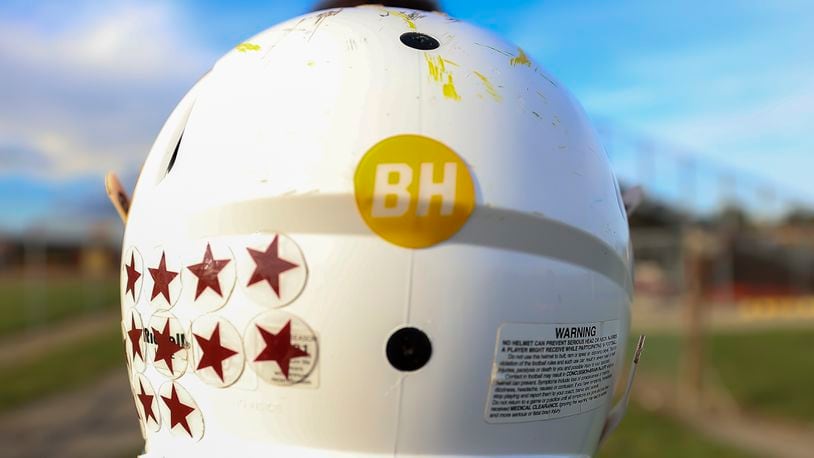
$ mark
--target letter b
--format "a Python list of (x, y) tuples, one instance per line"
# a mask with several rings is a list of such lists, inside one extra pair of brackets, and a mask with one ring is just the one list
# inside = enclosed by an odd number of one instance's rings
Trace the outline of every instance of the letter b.
[[(411, 196), (408, 187), (412, 181), (412, 170), (408, 164), (402, 163), (384, 163), (377, 165), (376, 169), (372, 208), (370, 213), (374, 217), (399, 217), (405, 214), (409, 208), (411, 200)], [(388, 206), (387, 201), (390, 196), (395, 197), (395, 205)], [(391, 183), (390, 178), (394, 175), (398, 176), (395, 183)]]

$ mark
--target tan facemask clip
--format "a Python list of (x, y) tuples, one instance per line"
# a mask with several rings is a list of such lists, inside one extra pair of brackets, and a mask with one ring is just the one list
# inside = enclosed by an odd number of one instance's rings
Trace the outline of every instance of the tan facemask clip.
[(130, 207), (130, 198), (125, 191), (120, 181), (114, 172), (108, 172), (105, 178), (105, 186), (108, 197), (124, 223), (126, 224)]

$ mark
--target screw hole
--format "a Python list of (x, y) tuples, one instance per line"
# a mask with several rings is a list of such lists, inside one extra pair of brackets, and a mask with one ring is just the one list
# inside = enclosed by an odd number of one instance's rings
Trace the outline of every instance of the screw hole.
[(440, 44), (438, 40), (431, 36), (423, 33), (415, 32), (406, 32), (401, 35), (400, 39), (403, 44), (414, 49), (426, 51), (438, 48)]
[(391, 365), (398, 370), (408, 372), (417, 370), (423, 367), (429, 361), (432, 354), (432, 345), (427, 335), (422, 331), (416, 328), (410, 327), (406, 327), (398, 330), (393, 333), (388, 340), (386, 348), (386, 356)]

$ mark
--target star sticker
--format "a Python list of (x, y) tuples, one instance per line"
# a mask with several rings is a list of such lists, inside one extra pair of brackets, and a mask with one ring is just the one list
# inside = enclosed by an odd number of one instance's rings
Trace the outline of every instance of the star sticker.
[(145, 392), (141, 380), (139, 380), (139, 384), (140, 392), (137, 396), (143, 408), (145, 415), (145, 421), (148, 421), (150, 417), (157, 423), (157, 419), (153, 411), (152, 406), (154, 395), (150, 395)]
[(133, 357), (134, 361), (137, 354), (144, 361), (144, 357), (141, 350), (139, 343), (144, 329), (136, 327), (133, 314), (131, 317), (131, 327), (129, 331), (127, 331), (128, 338), (131, 344)]
[(184, 348), (178, 344), (170, 340), (169, 319), (166, 320), (163, 333), (152, 327), (156, 347), (154, 362), (164, 361), (170, 372), (174, 372), (172, 360), (174, 354)]
[(281, 274), (299, 266), (279, 257), (278, 252), (278, 235), (274, 239), (265, 251), (260, 251), (250, 248), (246, 248), (256, 265), (256, 267), (247, 285), (250, 286), (254, 284), (265, 280), (279, 298), (280, 294), (279, 278)]
[(295, 346), (291, 345), (291, 321), (289, 320), (278, 334), (274, 334), (257, 325), (256, 326), (262, 337), (266, 345), (259, 355), (255, 358), (255, 362), (264, 361), (276, 361), (286, 379), (288, 379), (289, 373), (289, 364), (291, 359), (302, 357), (310, 356), (308, 353)]
[(210, 244), (208, 244), (202, 262), (197, 264), (191, 265), (187, 267), (198, 279), (195, 297), (196, 301), (206, 288), (210, 288), (219, 295), (222, 296), (218, 274), (230, 261), (229, 259), (215, 260), (212, 253)]
[(131, 252), (131, 256), (130, 265), (125, 265), (126, 269), (127, 277), (127, 282), (125, 294), (130, 293), (135, 302), (135, 285), (137, 280), (141, 277), (141, 273), (136, 270), (135, 265), (134, 257), (134, 253)]
[(161, 397), (170, 411), (170, 429), (171, 429), (180, 424), (192, 438), (191, 429), (187, 420), (187, 416), (195, 410), (194, 408), (180, 402), (176, 390), (175, 385), (173, 384), (170, 398), (162, 396)]
[(197, 367), (197, 371), (210, 366), (217, 374), (223, 383), (224, 382), (223, 367), (223, 361), (237, 354), (237, 352), (228, 348), (224, 347), (220, 344), (220, 334), (219, 327), (220, 323), (217, 323), (209, 339), (203, 337), (196, 334), (193, 334), (201, 349), (202, 353), (201, 359)]
[(169, 271), (166, 267), (165, 253), (163, 251), (162, 256), (158, 267), (148, 269), (153, 279), (154, 283), (152, 291), (151, 300), (152, 300), (160, 294), (165, 298), (167, 302), (170, 302), (169, 284), (173, 281), (178, 274), (178, 272)]

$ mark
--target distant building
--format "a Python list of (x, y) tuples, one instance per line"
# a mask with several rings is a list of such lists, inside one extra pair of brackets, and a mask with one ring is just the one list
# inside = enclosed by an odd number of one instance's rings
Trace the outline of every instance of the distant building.
[(7, 273), (29, 271), (61, 271), (99, 276), (118, 272), (118, 266), (121, 249), (121, 223), (114, 221), (95, 224), (89, 231), (81, 232), (61, 231), (57, 232), (40, 229), (33, 229), (22, 234), (0, 234), (0, 273)]

